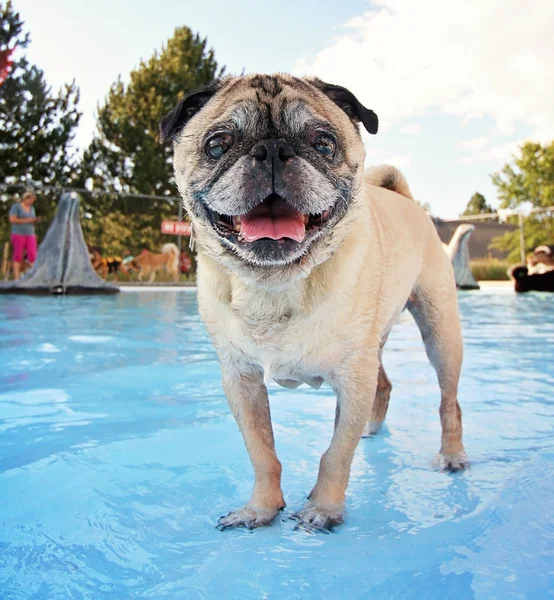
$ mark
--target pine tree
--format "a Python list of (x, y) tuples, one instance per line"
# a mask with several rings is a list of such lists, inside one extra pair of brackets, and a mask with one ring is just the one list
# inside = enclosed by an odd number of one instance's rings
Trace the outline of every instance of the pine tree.
[(470, 199), (464, 211), (460, 216), (470, 216), (478, 214), (485, 214), (494, 212), (492, 208), (488, 204), (484, 196), (480, 193), (476, 192)]
[(206, 50), (207, 40), (193, 34), (188, 27), (184, 26), (176, 29), (173, 37), (147, 61), (142, 61), (137, 69), (132, 71), (127, 86), (120, 78), (112, 86), (105, 102), (98, 110), (98, 133), (85, 154), (83, 161), (86, 175), (92, 178), (95, 187), (123, 192), (156, 195), (176, 195), (176, 190), (172, 180), (171, 149), (168, 145), (164, 147), (159, 145), (159, 124), (162, 117), (186, 94), (209, 83), (222, 74), (223, 69), (219, 70), (213, 50)]
[[(122, 248), (129, 248), (134, 252), (146, 247), (157, 252), (163, 243), (171, 240), (159, 231), (162, 219), (174, 219), (178, 213), (178, 201), (168, 199), (177, 196), (177, 190), (173, 182), (172, 151), (169, 144), (162, 146), (159, 142), (159, 124), (163, 116), (171, 110), (182, 97), (222, 76), (224, 69), (218, 68), (213, 50), (207, 50), (207, 41), (184, 26), (176, 29), (172, 38), (147, 61), (141, 61), (139, 67), (131, 72), (128, 85), (119, 78), (112, 86), (104, 104), (98, 108), (97, 132), (91, 144), (84, 154), (81, 183), (92, 180), (93, 190), (105, 190), (109, 193), (94, 197), (83, 196), (83, 206), (90, 218), (82, 223), (88, 241), (110, 252), (121, 252)], [(147, 199), (127, 198), (131, 194), (149, 194), (163, 199)], [(120, 234), (114, 237), (117, 226)]]
[[(71, 83), (55, 94), (47, 84), (43, 72), (26, 60), (24, 52), (30, 41), (30, 34), (24, 30), (24, 23), (10, 1), (0, 3), (0, 50), (16, 49), (12, 56), (13, 64), (0, 88), (0, 183), (3, 187), (0, 196), (0, 242), (8, 240), (10, 227), (7, 214), (22, 186), (32, 187), (69, 185), (75, 178), (78, 166), (71, 144), (80, 116), (77, 107), (79, 93), (75, 83)], [(45, 232), (57, 206), (59, 193), (39, 193), (36, 211), (45, 221), (36, 228), (39, 238)]]
[(37, 67), (29, 63), (23, 53), (30, 41), (29, 33), (24, 32), (24, 24), (10, 1), (0, 4), (0, 50), (16, 47), (12, 69), (0, 89), (0, 184), (17, 184), (68, 185), (75, 176), (76, 163), (71, 144), (80, 116), (77, 108), (79, 93), (74, 82), (65, 86), (57, 94), (47, 85), (43, 72)]

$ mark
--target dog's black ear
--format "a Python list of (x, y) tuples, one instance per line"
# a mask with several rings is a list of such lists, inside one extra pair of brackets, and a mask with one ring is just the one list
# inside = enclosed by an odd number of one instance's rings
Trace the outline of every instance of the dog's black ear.
[(163, 143), (169, 139), (175, 137), (185, 126), (190, 119), (201, 110), (204, 105), (215, 95), (219, 88), (219, 81), (216, 81), (211, 84), (188, 95), (179, 102), (174, 109), (163, 117), (160, 124), (160, 142)]
[(341, 86), (326, 83), (318, 79), (310, 81), (324, 93), (352, 119), (356, 123), (362, 123), (367, 131), (372, 134), (376, 134), (378, 130), (378, 118), (375, 112), (363, 106), (351, 91)]

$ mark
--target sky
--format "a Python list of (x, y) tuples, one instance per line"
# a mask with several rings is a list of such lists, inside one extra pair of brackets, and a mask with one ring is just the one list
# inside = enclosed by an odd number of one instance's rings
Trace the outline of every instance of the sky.
[(75, 143), (83, 149), (94, 135), (96, 106), (104, 101), (111, 84), (121, 75), (125, 81), (141, 59), (148, 59), (173, 33), (176, 26), (186, 25), (208, 39), (218, 61), (231, 74), (288, 72), (298, 76), (313, 75), (350, 89), (366, 107), (373, 109), (379, 116), (380, 128), (376, 136), (364, 135), (368, 166), (391, 162), (403, 171), (417, 200), (430, 205), (433, 215), (445, 218), (459, 215), (474, 192), (481, 192), (494, 208), (498, 203), (490, 175), (512, 160), (522, 142), (533, 140), (548, 144), (554, 137), (554, 0), (337, 0), (282, 0), (273, 3), (250, 0), (155, 0), (96, 0), (90, 3), (71, 0), (13, 0), (33, 39), (26, 56), (44, 70), (48, 82), (55, 88), (75, 79), (81, 91), (80, 109), (83, 113)]

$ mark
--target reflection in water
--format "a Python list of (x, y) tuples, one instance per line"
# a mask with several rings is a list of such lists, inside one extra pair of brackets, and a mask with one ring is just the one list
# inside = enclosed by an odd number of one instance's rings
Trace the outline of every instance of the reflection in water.
[(479, 292), (459, 294), (467, 352), (459, 397), (464, 414), (465, 443), (473, 465), (467, 473), (452, 475), (432, 471), (431, 462), (440, 445), (439, 391), (416, 328), (405, 314), (387, 344), (384, 360), (394, 387), (386, 425), (378, 435), (361, 442), (353, 463), (346, 523), (332, 535), (309, 535), (295, 530), (287, 515), (301, 506), (315, 479), (320, 458), (333, 434), (334, 396), (329, 388), (288, 390), (270, 386), (277, 450), (283, 464), (283, 487), (288, 507), (274, 526), (256, 532), (215, 530), (216, 518), (248, 499), (252, 483), (251, 465), (222, 393), (216, 355), (197, 314), (194, 293), (189, 292), (129, 293), (103, 298), (0, 298), (0, 492), (0, 598), (96, 598), (100, 599), (289, 598), (544, 598), (553, 589), (554, 477), (552, 468), (554, 411), (551, 392), (554, 381), (554, 364), (544, 353), (554, 340), (553, 296)]

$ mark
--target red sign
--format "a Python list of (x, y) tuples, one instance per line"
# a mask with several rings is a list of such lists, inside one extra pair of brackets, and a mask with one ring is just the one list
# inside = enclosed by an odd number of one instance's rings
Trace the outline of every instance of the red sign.
[(161, 224), (161, 232), (165, 234), (191, 236), (191, 223), (187, 221), (170, 221), (164, 220)]

